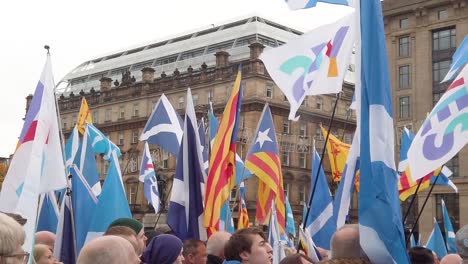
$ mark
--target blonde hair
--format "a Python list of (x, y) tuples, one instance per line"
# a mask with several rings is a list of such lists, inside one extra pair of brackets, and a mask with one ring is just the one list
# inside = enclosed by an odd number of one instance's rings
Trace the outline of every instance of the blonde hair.
[(12, 218), (4, 213), (0, 213), (0, 257), (5, 255), (9, 255), (14, 253), (16, 249), (24, 243), (25, 237), (25, 232), (20, 224)]
[(42, 256), (44, 256), (49, 250), (52, 253), (50, 249), (47, 245), (41, 244), (36, 244), (34, 247), (34, 259), (37, 263)]

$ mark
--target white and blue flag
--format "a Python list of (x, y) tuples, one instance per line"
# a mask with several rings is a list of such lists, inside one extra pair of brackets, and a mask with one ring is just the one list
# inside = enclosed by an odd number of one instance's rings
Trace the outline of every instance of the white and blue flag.
[(156, 175), (147, 142), (145, 142), (143, 152), (142, 160), (140, 170), (139, 180), (144, 183), (144, 195), (146, 199), (150, 202), (154, 209), (157, 214), (160, 209), (160, 197), (158, 189), (157, 175)]
[(103, 154), (103, 158), (106, 160), (110, 160), (113, 153), (114, 151), (116, 155), (118, 157), (122, 156), (121, 155), (121, 152), (117, 145), (116, 145), (106, 136), (97, 128), (93, 125), (89, 123), (86, 123), (86, 128), (88, 132), (87, 133), (92, 143), (92, 147), (95, 153)]
[(72, 204), (70, 192), (63, 197), (61, 205), (61, 209), (57, 227), (56, 240), (54, 246), (54, 256), (63, 263), (72, 264), (76, 264), (76, 259), (78, 255), (76, 251), (76, 240), (72, 209)]
[(59, 212), (56, 196), (54, 191), (49, 191), (51, 192), (44, 193), (40, 195), (39, 209), (38, 216), (38, 221), (37, 225), (36, 232), (41, 231), (47, 231), (51, 232), (55, 234), (57, 229), (58, 220)]
[(273, 251), (273, 257), (272, 264), (279, 264), (282, 259), (286, 257), (283, 243), (281, 240), (280, 235), (280, 231), (277, 217), (276, 212), (275, 204), (273, 200), (272, 205), (272, 207), (270, 217), (268, 233), (268, 241), (272, 247)]
[(291, 10), (305, 9), (315, 7), (317, 4), (317, 2), (329, 3), (330, 4), (349, 5), (349, 1), (347, 0), (285, 0)]
[(449, 70), (447, 74), (442, 82), (445, 82), (449, 80), (452, 80), (468, 61), (468, 36), (467, 34), (462, 42), (452, 57), (452, 62)]
[(447, 256), (447, 249), (437, 220), (434, 217), (434, 227), (430, 235), (429, 236), (427, 243), (425, 247), (431, 250), (436, 254), (439, 259), (442, 259), (446, 254)]
[(455, 234), (454, 229), (451, 222), (444, 200), (442, 198), (441, 202), (443, 217), (445, 232), (445, 239), (448, 253), (457, 253), (457, 251), (455, 245)]

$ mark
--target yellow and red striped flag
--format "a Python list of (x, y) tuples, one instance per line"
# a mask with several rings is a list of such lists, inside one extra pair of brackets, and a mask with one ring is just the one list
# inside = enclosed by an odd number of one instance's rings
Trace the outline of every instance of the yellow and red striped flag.
[(244, 182), (241, 182), (239, 188), (239, 200), (238, 223), (238, 228), (236, 229), (241, 229), (249, 227), (249, 218), (247, 209), (244, 197), (245, 191)]
[[(346, 163), (346, 161), (351, 145), (344, 143), (330, 133), (326, 146), (327, 151), (330, 162), (331, 169), (334, 182), (337, 182), (341, 180), (341, 176)], [(325, 139), (328, 133), (325, 128), (321, 127), (323, 136)]]
[(89, 123), (92, 124), (92, 117), (86, 100), (85, 97), (82, 97), (82, 100), (80, 109), (77, 120), (77, 127), (80, 134), (83, 134), (85, 130), (85, 123)]
[(219, 230), (220, 211), (222, 206), (229, 196), (231, 190), (234, 186), (235, 182), (236, 150), (237, 130), (242, 98), (241, 74), (241, 70), (239, 69), (230, 97), (227, 103), (216, 135), (211, 149), (210, 162), (206, 186), (205, 204), (204, 221), (204, 225), (207, 229), (209, 235)]

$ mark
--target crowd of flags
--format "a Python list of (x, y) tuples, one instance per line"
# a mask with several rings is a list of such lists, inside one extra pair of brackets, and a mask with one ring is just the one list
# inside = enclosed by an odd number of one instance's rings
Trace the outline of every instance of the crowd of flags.
[[(346, 223), (353, 191), (359, 191), (359, 225), (362, 248), (373, 263), (409, 263), (401, 219), (400, 201), (434, 184), (456, 187), (450, 179), (452, 173), (444, 164), (468, 142), (466, 119), (468, 112), (468, 91), (465, 81), (468, 68), (461, 68), (467, 61), (467, 38), (457, 51), (446, 79), (451, 80), (460, 72), (431, 112), (416, 135), (407, 129), (403, 130), (398, 170), (395, 165), (392, 108), (381, 6), (378, 0), (368, 1), (322, 0), (327, 3), (349, 5), (351, 11), (333, 24), (317, 28), (290, 43), (265, 52), (261, 55), (267, 69), (292, 106), (289, 119), (298, 120), (297, 112), (305, 96), (339, 92), (353, 47), (356, 55), (355, 109), (357, 118), (356, 131), (351, 145), (344, 143), (322, 127), (334, 182), (340, 182), (334, 197), (330, 191), (319, 153), (313, 148), (310, 192), (298, 235), (302, 249), (314, 260), (321, 260), (316, 247), (330, 250), (330, 240), (334, 232)], [(296, 233), (293, 211), (285, 194), (281, 163), (272, 114), (268, 103), (264, 105), (252, 143), (244, 161), (237, 153), (236, 146), (242, 99), (242, 69), (239, 68), (230, 96), (218, 121), (210, 104), (207, 132), (203, 118), (197, 121), (190, 87), (183, 121), (166, 96), (162, 94), (140, 136), (144, 144), (139, 175), (145, 197), (158, 213), (162, 207), (158, 179), (150, 153), (150, 145), (156, 145), (174, 156), (177, 160), (166, 222), (180, 239), (196, 238), (204, 240), (212, 233), (221, 230), (235, 232), (231, 203), (232, 190), (237, 190), (235, 202), (238, 209), (237, 229), (249, 227), (251, 221), (245, 201), (245, 181), (254, 175), (258, 178), (258, 185), (255, 222), (268, 226), (268, 238), (274, 249), (274, 262), (278, 263), (284, 256), (284, 245), (292, 246)], [(70, 134), (62, 154), (49, 54), (45, 66), (28, 111), (18, 144), (0, 194), (0, 211), (19, 213), (27, 219), (25, 250), (31, 252), (33, 243), (32, 235), (37, 231), (47, 230), (58, 234), (54, 253), (64, 263), (74, 263), (85, 242), (103, 234), (112, 221), (121, 217), (132, 217), (126, 196), (119, 161), (120, 149), (93, 125), (88, 103), (83, 97), (76, 125)], [(445, 203), (441, 200), (445, 239), (436, 220), (426, 246), (436, 252), (439, 257), (455, 252), (455, 234)], [(287, 3), (292, 10), (315, 7), (317, 1), (289, 1)], [(99, 154), (107, 165), (105, 181), (101, 184), (96, 159)], [(442, 145), (435, 144), (436, 137), (442, 139)], [(419, 244), (415, 240), (411, 235), (411, 245)], [(301, 69), (302, 75), (292, 74)]]

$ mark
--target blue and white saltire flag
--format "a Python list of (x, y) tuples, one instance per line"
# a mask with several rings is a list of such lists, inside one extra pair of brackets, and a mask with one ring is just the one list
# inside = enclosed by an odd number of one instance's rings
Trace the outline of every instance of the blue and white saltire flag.
[(412, 248), (416, 246), (416, 242), (414, 237), (414, 233), (411, 233), (410, 240), (410, 248)]
[(401, 139), (400, 158), (398, 166), (398, 171), (401, 172), (405, 171), (408, 165), (408, 160), (407, 153), (413, 140), (415, 135), (405, 127), (404, 128), (402, 132)]
[(447, 255), (447, 250), (444, 239), (442, 234), (438, 223), (436, 219), (434, 217), (434, 227), (432, 231), (429, 236), (427, 243), (425, 247), (428, 249), (432, 250), (437, 256), (440, 259)]
[(56, 233), (58, 221), (59, 213), (56, 196), (54, 191), (49, 191), (51, 192), (44, 193), (40, 195), (39, 209), (38, 216), (38, 221), (37, 225), (36, 232), (41, 231), (48, 231), (54, 233)]
[(103, 154), (103, 158), (109, 161), (114, 151), (118, 158), (119, 157), (121, 156), (121, 152), (118, 146), (116, 145), (106, 136), (97, 128), (93, 125), (89, 123), (86, 123), (86, 127), (88, 131), (89, 136), (91, 140), (93, 149), (95, 153)]
[(403, 231), (402, 220), (399, 198), (397, 190), (398, 176), (396, 172), (394, 156), (394, 130), (392, 114), (392, 101), (388, 71), (388, 62), (386, 53), (384, 27), (380, 0), (361, 0), (359, 9), (361, 39), (357, 46), (361, 54), (361, 72), (360, 77), (361, 93), (360, 111), (361, 115), (360, 124), (360, 175), (359, 216), (360, 244), (372, 263), (389, 263), (408, 264), (409, 260), (406, 250), (405, 237)]
[(71, 195), (72, 201), (75, 231), (76, 241), (76, 252), (79, 254), (86, 240), (87, 235), (98, 200), (93, 191), (87, 180), (80, 170), (78, 169), (76, 165), (71, 165), (70, 170), (72, 189)]
[(75, 156), (78, 151), (80, 143), (79, 134), (78, 130), (76, 125), (75, 125), (65, 145), (65, 151), (66, 165), (67, 167), (71, 165), (74, 161), (75, 160)]
[(197, 126), (197, 122), (190, 88), (187, 91), (187, 102), (185, 119), (182, 140), (178, 157), (167, 218), (167, 223), (179, 238), (183, 240), (191, 238), (206, 240), (207, 237), (206, 230), (203, 226), (203, 214), (204, 210), (203, 203), (203, 192), (202, 188), (204, 185), (205, 171), (203, 165), (203, 159), (200, 141)]
[(271, 246), (272, 246), (273, 252), (273, 257), (272, 264), (279, 264), (282, 259), (286, 257), (283, 244), (280, 237), (280, 231), (277, 217), (276, 212), (275, 204), (273, 200), (272, 205), (272, 207), (270, 217), (268, 232), (268, 241)]
[(293, 40), (282, 46), (264, 51), (260, 57), (272, 78), (289, 101), (290, 105), (289, 120), (297, 120), (296, 113), (307, 95), (312, 95), (336, 93), (342, 91), (342, 83), (349, 65), (355, 37), (355, 28), (353, 25), (355, 12), (351, 8), (349, 13), (331, 24), (320, 26)]
[(349, 1), (347, 0), (285, 0), (291, 10), (295, 10), (311, 8), (316, 6), (318, 1), (319, 2), (327, 3), (331, 4), (348, 5), (349, 5)]
[[(205, 130), (204, 119), (202, 118), (198, 127), (198, 132), (200, 137), (200, 141), (202, 152), (204, 164), (205, 174), (209, 173), (208, 172), (209, 161), (208, 156), (208, 148), (206, 142), (206, 137)], [(206, 179), (203, 180), (206, 182)]]
[(234, 224), (232, 216), (232, 212), (229, 206), (229, 198), (223, 205), (221, 208), (220, 215), (220, 219), (219, 230), (228, 232), (232, 234), (235, 230)]
[(57, 228), (56, 238), (54, 248), (54, 256), (63, 263), (70, 264), (75, 264), (78, 255), (76, 252), (76, 241), (74, 224), (72, 211), (72, 203), (70, 195), (65, 195), (62, 201), (61, 205), (61, 209), (59, 218)]
[(336, 230), (336, 219), (333, 215), (333, 200), (327, 181), (326, 176), (320, 164), (320, 158), (314, 146), (312, 160), (312, 168), (311, 187), (309, 197), (309, 202), (313, 190), (316, 177), (318, 177), (317, 186), (315, 189), (315, 193), (311, 204), (307, 205), (310, 207), (309, 214), (307, 218), (306, 228), (316, 245), (325, 249), (330, 250), (330, 243), (331, 237)]
[(154, 207), (155, 213), (158, 213), (160, 209), (160, 196), (158, 188), (157, 176), (155, 172), (154, 167), (147, 142), (145, 142), (143, 151), (142, 162), (141, 161), (139, 180), (144, 183), (144, 196), (152, 205)]
[(101, 194), (100, 194), (98, 203), (95, 210), (91, 221), (86, 239), (88, 241), (100, 236), (106, 231), (110, 223), (119, 218), (132, 218), (132, 216), (126, 196), (121, 173), (118, 156), (117, 155), (117, 149), (111, 152), (109, 168), (103, 185)]
[(82, 174), (85, 178), (87, 182), (92, 189), (95, 196), (98, 197), (101, 192), (101, 185), (99, 177), (95, 155), (92, 145), (93, 141), (93, 137), (92, 139), (89, 132), (90, 130), (90, 126), (86, 125), (83, 137), (82, 144), (81, 143), (77, 152), (74, 163), (78, 168)]
[(455, 233), (446, 206), (444, 201), (442, 198), (441, 202), (443, 217), (445, 232), (445, 239), (448, 253), (457, 253), (457, 251), (455, 245)]
[(170, 102), (164, 94), (162, 94), (158, 102), (152, 112), (146, 124), (140, 137), (140, 141), (146, 141), (149, 143), (159, 146), (176, 157), (178, 157), (179, 148), (181, 143), (183, 133), (182, 128), (182, 120), (179, 114), (174, 109)]
[(286, 205), (286, 226), (285, 230), (287, 234), (291, 234), (294, 237), (296, 237), (296, 232), (294, 218), (290, 203), (288, 198), (286, 196), (285, 198), (286, 202), (285, 207)]
[(468, 61), (468, 36), (467, 34), (462, 42), (452, 57), (452, 62), (449, 70), (447, 74), (441, 82), (445, 82), (454, 78), (459, 70), (463, 68), (463, 67)]
[(432, 175), (430, 181), (431, 184), (435, 184), (445, 186), (451, 187), (456, 193), (458, 193), (458, 189), (454, 182), (449, 178), (453, 175), (453, 173), (447, 166), (443, 166), (439, 175), (437, 182), (435, 181), (436, 177), (437, 176)]

